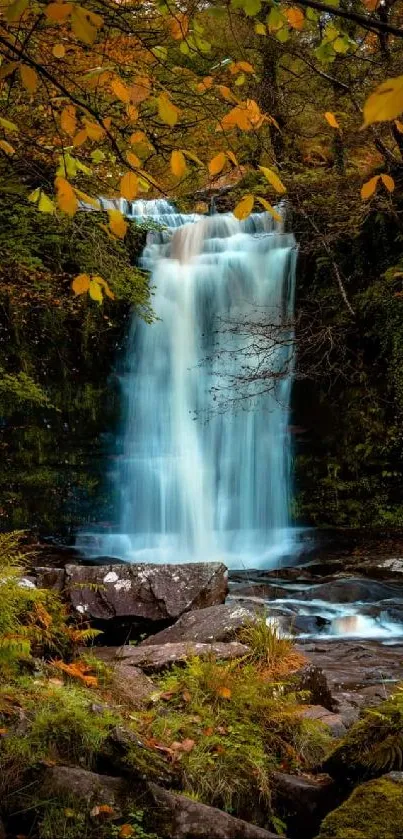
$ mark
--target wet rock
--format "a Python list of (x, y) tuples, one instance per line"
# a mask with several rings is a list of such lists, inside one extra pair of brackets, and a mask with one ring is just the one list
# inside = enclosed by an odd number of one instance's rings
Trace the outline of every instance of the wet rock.
[(77, 612), (90, 619), (96, 619), (105, 621), (128, 617), (151, 621), (174, 620), (184, 613), (194, 609), (200, 609), (224, 602), (227, 591), (227, 571), (222, 563), (190, 563), (181, 565), (138, 564), (119, 566), (86, 567), (75, 565), (67, 565), (65, 587), (72, 605)]
[(267, 601), (285, 598), (292, 596), (292, 592), (288, 589), (280, 585), (265, 583), (257, 583), (259, 582), (243, 585), (231, 585), (231, 598), (242, 598), (249, 599), (254, 598)]
[(301, 835), (301, 824), (304, 824), (304, 835), (311, 836), (315, 834), (325, 814), (338, 803), (335, 783), (330, 777), (324, 775), (318, 778), (297, 776), (278, 772), (273, 772), (272, 779), (274, 790), (275, 808), (287, 825), (287, 832), (291, 839), (299, 839)]
[(301, 717), (305, 719), (310, 719), (319, 721), (328, 728), (332, 736), (336, 738), (343, 737), (347, 730), (341, 715), (332, 712), (320, 705), (310, 705), (305, 707), (301, 713)]
[(154, 799), (157, 828), (168, 839), (279, 839), (273, 833), (234, 817), (222, 811), (186, 797), (161, 788), (154, 784), (150, 784), (149, 788)]
[(240, 629), (252, 620), (256, 619), (257, 611), (246, 608), (236, 605), (218, 605), (185, 614), (172, 626), (165, 629), (155, 635), (148, 638), (139, 645), (139, 648), (150, 645), (160, 645), (168, 643), (187, 642), (196, 642), (210, 644), (217, 641), (224, 642), (233, 640)]
[(312, 586), (305, 590), (298, 592), (298, 599), (303, 600), (320, 600), (332, 603), (377, 602), (381, 600), (397, 597), (403, 597), (403, 580), (402, 585), (394, 583), (381, 582), (369, 579), (349, 578), (335, 580), (318, 585)]
[(403, 797), (402, 780), (392, 777), (403, 773), (391, 773), (381, 778), (362, 784), (355, 789), (347, 800), (325, 818), (321, 825), (317, 839), (403, 839)]
[(203, 658), (213, 656), (221, 660), (226, 660), (243, 657), (248, 651), (248, 647), (236, 641), (225, 643), (191, 643), (187, 642), (167, 643), (161, 645), (149, 644), (145, 641), (141, 646), (101, 647), (94, 650), (95, 655), (102, 660), (112, 664), (116, 662), (121, 662), (118, 668), (124, 666), (126, 671), (135, 670), (139, 668), (146, 673), (158, 672), (179, 663), (184, 663), (190, 658), (196, 656)]
[(315, 635), (326, 630), (331, 624), (331, 621), (319, 615), (296, 615), (290, 622), (290, 630), (295, 634), (310, 634)]
[(314, 664), (309, 663), (295, 673), (293, 677), (294, 682), (298, 691), (305, 691), (309, 692), (311, 701), (314, 705), (319, 705), (331, 712), (335, 710), (336, 704), (334, 700), (325, 675), (322, 669)]
[(65, 577), (65, 572), (63, 568), (40, 567), (36, 567), (36, 583), (38, 588), (43, 588), (52, 590), (56, 592), (61, 593), (64, 587)]
[(56, 766), (47, 768), (39, 788), (36, 792), (37, 799), (45, 799), (73, 797), (84, 802), (89, 806), (105, 804), (113, 808), (118, 814), (126, 799), (129, 795), (129, 787), (124, 779), (117, 777), (99, 774), (75, 767), (65, 766)]

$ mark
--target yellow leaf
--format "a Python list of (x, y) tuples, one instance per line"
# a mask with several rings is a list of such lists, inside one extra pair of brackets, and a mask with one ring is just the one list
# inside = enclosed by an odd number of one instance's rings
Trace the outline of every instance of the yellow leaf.
[(0, 148), (8, 155), (12, 155), (15, 153), (15, 149), (5, 140), (1, 139), (0, 142)]
[(63, 110), (60, 117), (61, 126), (62, 130), (70, 136), (74, 135), (76, 131), (76, 110), (74, 105), (67, 105)]
[(5, 129), (3, 130), (10, 131), (19, 131), (18, 126), (14, 123), (2, 117), (0, 117), (0, 126)]
[(247, 218), (250, 214), (253, 208), (254, 204), (254, 195), (249, 194), (244, 196), (234, 209), (233, 213), (236, 218), (241, 221)]
[(90, 276), (84, 273), (75, 277), (72, 283), (72, 288), (76, 296), (85, 293), (89, 290), (90, 286)]
[(48, 19), (57, 22), (64, 22), (70, 14), (72, 10), (72, 3), (56, 2), (52, 2), (47, 5), (45, 10), (45, 14)]
[(30, 0), (14, 0), (7, 8), (5, 14), (6, 19), (10, 23), (14, 22), (20, 19), (28, 6)]
[(283, 194), (286, 192), (286, 188), (283, 184), (279, 177), (270, 169), (266, 167), (260, 166), (259, 167), (262, 172), (267, 180), (279, 194)]
[(379, 178), (379, 175), (373, 177), (362, 186), (361, 191), (361, 199), (365, 200), (369, 199), (374, 193), (376, 189)]
[[(217, 693), (221, 698), (230, 699), (232, 694), (231, 695), (231, 691), (228, 687), (222, 686), (217, 689)], [(250, 197), (254, 197), (252, 196), (247, 196)]]
[(221, 172), (226, 162), (226, 156), (224, 152), (220, 152), (209, 162), (208, 167), (209, 172), (211, 176), (215, 176)]
[(72, 14), (71, 21), (72, 29), (77, 38), (87, 45), (92, 45), (97, 37), (98, 29), (103, 25), (103, 18), (99, 15), (75, 4), (72, 7)]
[(132, 168), (137, 168), (141, 166), (141, 162), (137, 155), (134, 153), (130, 151), (129, 150), (126, 154), (126, 158), (130, 166), (134, 167)]
[(173, 126), (177, 123), (179, 114), (179, 110), (177, 106), (170, 100), (166, 93), (162, 93), (158, 98), (158, 110), (159, 116), (162, 122), (171, 126)]
[(171, 156), (171, 170), (173, 174), (177, 177), (181, 178), (185, 174), (186, 170), (186, 161), (183, 152), (179, 150), (173, 150)]
[(86, 129), (82, 129), (74, 136), (73, 141), (73, 145), (74, 147), (78, 147), (82, 145), (87, 139), (88, 137)]
[(128, 225), (120, 211), (116, 209), (108, 210), (109, 224), (110, 229), (113, 234), (119, 238), (124, 238), (126, 234)]
[(112, 299), (116, 299), (114, 294), (111, 290), (108, 284), (102, 277), (98, 276), (93, 276), (93, 280), (97, 282), (104, 290), (107, 296)]
[(332, 128), (339, 129), (340, 127), (334, 114), (335, 113), (329, 112), (325, 112), (324, 117), (325, 119)]
[(100, 140), (104, 135), (105, 132), (103, 127), (97, 123), (89, 122), (88, 120), (84, 120), (86, 131), (89, 138), (96, 141)]
[(176, 40), (183, 40), (186, 36), (189, 29), (189, 21), (188, 16), (182, 13), (178, 13), (173, 17), (168, 20), (168, 26), (172, 36)]
[(256, 34), (265, 36), (267, 33), (266, 27), (263, 23), (259, 22), (255, 24), (255, 30)]
[(234, 166), (238, 167), (239, 165), (238, 161), (235, 155), (232, 151), (228, 151), (227, 150), (226, 155), (231, 162), (232, 162)]
[(112, 81), (111, 86), (112, 91), (116, 96), (119, 100), (125, 103), (130, 103), (130, 93), (129, 88), (119, 79), (117, 78)]
[(103, 297), (101, 288), (97, 281), (92, 278), (89, 285), (89, 294), (92, 299), (97, 302), (102, 304)]
[(54, 56), (55, 57), (59, 59), (63, 58), (65, 55), (65, 47), (61, 44), (56, 44), (53, 48), (52, 52)]
[(138, 193), (139, 186), (138, 179), (137, 175), (133, 172), (129, 171), (121, 178), (120, 185), (120, 192), (122, 197), (130, 201), (135, 199)]
[(367, 98), (363, 108), (364, 118), (363, 128), (377, 122), (392, 120), (399, 116), (403, 110), (403, 76), (399, 76), (387, 80), (377, 87), (375, 91)]
[(403, 134), (403, 123), (400, 121), (396, 119), (395, 121), (395, 125), (398, 131)]
[(56, 207), (53, 201), (41, 190), (38, 205), (38, 211), (48, 214), (52, 214), (56, 211)]
[(69, 182), (64, 178), (59, 176), (55, 180), (55, 184), (57, 193), (56, 198), (58, 207), (69, 216), (73, 216), (78, 208), (78, 202), (73, 188)]
[(204, 166), (203, 162), (201, 160), (196, 154), (192, 152), (187, 150), (183, 150), (183, 154), (186, 155), (184, 156), (195, 163), (200, 166)]
[(27, 65), (22, 64), (20, 68), (20, 73), (22, 82), (27, 91), (32, 94), (35, 92), (38, 84), (38, 77), (36, 71), (32, 68)]
[(386, 174), (381, 174), (381, 179), (383, 183), (386, 188), (390, 193), (394, 191), (395, 187), (395, 183), (393, 178), (390, 176)]
[(297, 7), (292, 7), (285, 10), (285, 14), (288, 22), (291, 27), (297, 30), (302, 30), (304, 26), (304, 22), (305, 20), (303, 12)]
[(281, 215), (277, 211), (267, 200), (260, 196), (255, 196), (256, 200), (263, 206), (266, 211), (270, 213), (275, 220), (280, 224), (283, 220)]

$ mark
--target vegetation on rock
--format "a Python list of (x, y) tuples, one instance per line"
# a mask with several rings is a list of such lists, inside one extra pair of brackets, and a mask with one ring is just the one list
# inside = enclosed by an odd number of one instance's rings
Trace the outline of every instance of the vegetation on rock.
[(323, 822), (317, 839), (403, 839), (403, 805), (402, 782), (397, 782), (387, 776), (377, 780), (373, 780), (358, 786), (347, 800), (338, 808), (327, 816)]

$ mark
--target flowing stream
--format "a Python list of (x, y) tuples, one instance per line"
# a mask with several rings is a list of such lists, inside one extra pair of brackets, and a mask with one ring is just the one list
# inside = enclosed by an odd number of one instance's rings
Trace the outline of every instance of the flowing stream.
[[(230, 214), (180, 216), (167, 201), (132, 202), (126, 209), (127, 216), (152, 218), (162, 229), (150, 232), (140, 265), (150, 271), (156, 320), (151, 326), (133, 319), (121, 381), (124, 397), (123, 452), (117, 460), (113, 483), (120, 518), (115, 532), (88, 537), (82, 535), (78, 543), (95, 553), (120, 557), (128, 561), (173, 562), (221, 559), (231, 568), (268, 567), (293, 552), (293, 531), (289, 526), (290, 478), (290, 449), (289, 414), (293, 348), (292, 321), (294, 297), (296, 253), (295, 240), (265, 213), (254, 214), (241, 223)], [(264, 320), (271, 326), (272, 338), (249, 334), (239, 324)], [(271, 375), (261, 382), (254, 381), (254, 373), (268, 356)]]

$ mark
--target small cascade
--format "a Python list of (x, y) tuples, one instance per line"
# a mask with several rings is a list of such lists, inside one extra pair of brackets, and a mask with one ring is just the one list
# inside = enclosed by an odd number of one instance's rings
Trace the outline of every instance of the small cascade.
[[(265, 213), (254, 214), (241, 223), (231, 214), (181, 215), (165, 200), (127, 202), (118, 206), (129, 218), (154, 220), (160, 228), (149, 232), (140, 265), (150, 271), (156, 321), (150, 326), (133, 318), (121, 380), (124, 402), (121, 454), (115, 460), (113, 483), (119, 519), (115, 532), (79, 536), (78, 546), (88, 552), (120, 557), (127, 561), (176, 562), (221, 559), (230, 567), (267, 567), (293, 552), (293, 531), (289, 528), (290, 471), (289, 406), (292, 377), (292, 330), (296, 253), (295, 240)], [(232, 329), (228, 347), (228, 333), (219, 325), (249, 320), (257, 314), (278, 327), (282, 338), (270, 349), (273, 380), (268, 388), (254, 388), (242, 404), (234, 384), (241, 365), (244, 378), (260, 363), (249, 336)], [(222, 391), (229, 396), (227, 410), (218, 408)]]

